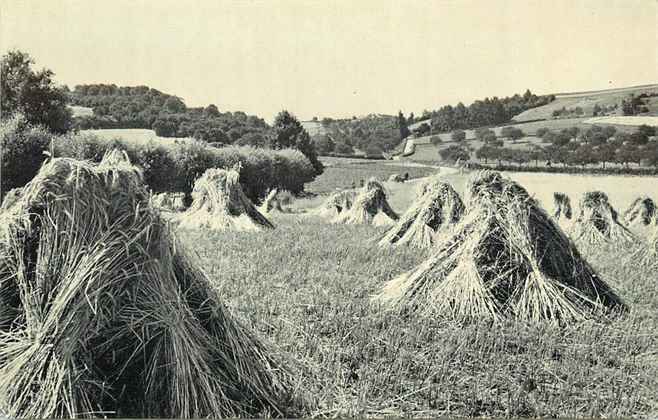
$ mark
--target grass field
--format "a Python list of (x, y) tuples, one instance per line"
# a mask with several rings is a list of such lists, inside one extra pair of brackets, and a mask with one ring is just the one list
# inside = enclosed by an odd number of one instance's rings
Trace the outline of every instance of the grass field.
[(611, 116), (609, 117), (597, 117), (586, 120), (585, 122), (589, 124), (597, 124), (629, 126), (637, 126), (641, 125), (658, 126), (658, 116)]
[(305, 190), (312, 193), (319, 194), (323, 194), (340, 189), (359, 187), (361, 181), (373, 177), (383, 181), (387, 180), (392, 174), (409, 174), (410, 179), (423, 177), (437, 171), (431, 167), (406, 164), (403, 162), (367, 160), (335, 158), (322, 158), (321, 160), (326, 166), (323, 174), (314, 181), (306, 185)]
[[(658, 270), (634, 265), (630, 249), (620, 254), (602, 248), (586, 255), (602, 277), (617, 290), (631, 308), (631, 313), (610, 323), (588, 322), (567, 327), (531, 326), (510, 322), (500, 327), (480, 322), (464, 326), (445, 319), (405, 319), (370, 304), (368, 299), (388, 280), (422, 262), (429, 255), (424, 251), (379, 249), (373, 243), (384, 230), (369, 226), (330, 225), (319, 219), (296, 214), (273, 217), (277, 230), (261, 233), (184, 233), (184, 240), (197, 251), (204, 266), (234, 312), (273, 343), (299, 367), (298, 392), (310, 398), (316, 408), (303, 415), (335, 417), (401, 415), (408, 416), (605, 417), (646, 416), (658, 412)], [(649, 193), (657, 199), (656, 178), (606, 177), (565, 177), (542, 174), (517, 174), (513, 175), (545, 204), (554, 190), (568, 192), (574, 201), (581, 190), (597, 188), (608, 192), (613, 203), (622, 209), (636, 194)], [(413, 200), (414, 182), (389, 186), (389, 195), (396, 211), (403, 211)], [(452, 171), (444, 177), (461, 192), (464, 188), (465, 176)], [(320, 180), (328, 189), (332, 182), (341, 183), (330, 173)], [(298, 200), (296, 207), (306, 207), (308, 200)]]
[[(540, 107), (530, 109), (514, 117), (514, 121), (524, 121), (540, 119), (551, 119), (553, 110), (558, 110), (564, 107), (568, 109), (572, 108), (581, 107), (585, 115), (592, 115), (592, 111), (595, 105), (603, 106), (620, 105), (622, 100), (626, 98), (631, 94), (638, 95), (642, 93), (654, 93), (658, 92), (658, 85), (648, 85), (646, 86), (634, 87), (593, 92), (586, 92), (566, 94), (558, 94), (553, 102)], [(649, 101), (649, 108), (652, 115), (658, 110), (655, 101)], [(621, 109), (617, 110), (621, 115)]]
[(81, 132), (95, 135), (105, 140), (121, 139), (128, 143), (137, 145), (142, 144), (146, 144), (152, 141), (163, 146), (170, 146), (177, 142), (183, 142), (190, 141), (190, 138), (161, 137), (157, 136), (153, 130), (145, 129), (90, 129), (88, 130), (81, 130)]

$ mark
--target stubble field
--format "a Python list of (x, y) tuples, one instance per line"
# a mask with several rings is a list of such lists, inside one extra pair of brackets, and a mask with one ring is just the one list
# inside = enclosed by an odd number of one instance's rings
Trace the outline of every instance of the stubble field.
[[(431, 252), (408, 249), (381, 249), (374, 244), (384, 227), (333, 225), (322, 219), (296, 214), (273, 216), (277, 229), (259, 234), (234, 232), (216, 233), (182, 232), (183, 238), (198, 254), (202, 264), (234, 313), (278, 348), (279, 355), (298, 369), (296, 393), (310, 401), (312, 406), (297, 413), (306, 416), (375, 416), (390, 415), (419, 416), (504, 416), (616, 417), (658, 415), (658, 268), (636, 265), (632, 249), (596, 249), (584, 253), (603, 279), (616, 289), (631, 309), (629, 314), (610, 322), (588, 322), (565, 327), (527, 325), (511, 321), (501, 326), (482, 322), (464, 326), (450, 320), (401, 317), (369, 302), (385, 282), (421, 263)], [(656, 198), (655, 179), (637, 178), (565, 180), (555, 183), (513, 175), (543, 202), (555, 189), (570, 193), (574, 205), (580, 190), (598, 187), (608, 192), (614, 205), (625, 206), (640, 191)], [(400, 213), (414, 200), (414, 184), (387, 184), (392, 206)], [(445, 177), (461, 194), (466, 176), (448, 172)], [(299, 209), (311, 206), (305, 199), (294, 204)]]

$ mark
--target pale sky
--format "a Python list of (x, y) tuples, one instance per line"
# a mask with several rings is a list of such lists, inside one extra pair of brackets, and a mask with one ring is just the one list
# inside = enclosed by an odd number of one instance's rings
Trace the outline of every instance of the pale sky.
[(146, 85), (183, 98), (189, 107), (214, 103), (223, 111), (242, 111), (270, 119), (284, 107), (304, 120), (316, 116), (345, 117), (375, 113), (420, 112), (460, 101), (467, 103), (486, 96), (506, 96), (529, 88), (538, 94), (610, 88), (658, 82), (658, 3), (654, 0), (463, 1), (341, 0), (182, 1), (156, 0), (0, 0), (0, 45), (3, 53), (12, 48), (24, 49), (36, 59), (38, 67), (52, 68), (58, 82), (71, 86), (87, 83), (113, 83), (119, 85)]

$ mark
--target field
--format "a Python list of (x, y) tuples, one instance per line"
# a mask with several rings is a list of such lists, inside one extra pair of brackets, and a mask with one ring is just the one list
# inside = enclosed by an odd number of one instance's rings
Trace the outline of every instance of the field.
[(170, 145), (175, 142), (185, 142), (191, 140), (188, 138), (158, 137), (153, 130), (145, 129), (90, 129), (88, 130), (82, 130), (80, 132), (92, 134), (108, 141), (119, 138), (130, 144), (138, 145), (142, 144), (146, 144), (152, 141), (158, 144), (165, 146)]
[(585, 123), (592, 124), (599, 124), (629, 126), (638, 126), (643, 125), (658, 126), (658, 116), (612, 116), (608, 117), (599, 117), (591, 118), (585, 121)]
[[(447, 319), (403, 319), (369, 303), (369, 296), (377, 292), (384, 282), (422, 262), (429, 255), (423, 251), (378, 249), (373, 243), (383, 231), (380, 227), (332, 225), (315, 218), (296, 214), (273, 217), (277, 230), (261, 233), (185, 233), (185, 241), (198, 252), (203, 265), (235, 313), (291, 357), (303, 373), (298, 379), (299, 393), (311, 399), (317, 408), (307, 415), (332, 417), (401, 415), (405, 416), (616, 417), (658, 415), (658, 270), (634, 266), (630, 251), (612, 254), (612, 250), (601, 249), (586, 254), (600, 275), (617, 290), (633, 310), (627, 315), (608, 324), (589, 322), (561, 328), (549, 326), (534, 327), (513, 322), (497, 327), (482, 322), (464, 326)], [(575, 203), (582, 191), (599, 188), (609, 193), (612, 203), (622, 211), (637, 194), (648, 193), (658, 200), (655, 178), (572, 176), (537, 174), (512, 174), (547, 207), (554, 190), (567, 192)], [(394, 210), (402, 212), (413, 200), (414, 183), (387, 185)], [(462, 193), (466, 176), (447, 170), (445, 179)], [(327, 189), (343, 185), (330, 171), (319, 180)], [(296, 208), (308, 207), (309, 200), (299, 199)]]
[(324, 173), (314, 181), (306, 185), (306, 191), (316, 194), (325, 194), (340, 189), (359, 187), (361, 181), (369, 178), (374, 177), (382, 181), (386, 180), (393, 174), (403, 175), (408, 172), (410, 179), (422, 177), (426, 176), (436, 171), (436, 168), (423, 165), (416, 165), (404, 162), (386, 161), (381, 161), (345, 158), (323, 158), (321, 160), (325, 166)]
[[(541, 119), (551, 119), (553, 110), (558, 110), (564, 107), (568, 109), (572, 108), (581, 107), (585, 115), (592, 115), (592, 109), (597, 104), (602, 107), (618, 104), (631, 94), (638, 95), (642, 93), (654, 93), (658, 92), (658, 85), (647, 85), (645, 86), (590, 92), (556, 94), (556, 100), (546, 105), (528, 110), (514, 117), (514, 121), (525, 121)], [(649, 107), (651, 112), (655, 113), (658, 109), (655, 105), (655, 101), (650, 101)]]

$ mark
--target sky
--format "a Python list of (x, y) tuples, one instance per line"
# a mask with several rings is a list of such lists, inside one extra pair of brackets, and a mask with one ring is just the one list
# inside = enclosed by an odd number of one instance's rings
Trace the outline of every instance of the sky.
[(479, 98), (523, 93), (527, 88), (538, 94), (605, 89), (658, 82), (658, 2), (654, 0), (495, 0), (433, 0), (321, 0), (173, 0), (1, 0), (0, 5), (0, 46), (3, 53), (10, 49), (21, 49), (32, 55), (38, 66), (53, 69), (57, 82), (71, 86), (88, 83), (113, 83), (117, 85), (146, 85), (183, 98), (188, 106), (217, 105), (221, 111), (242, 111), (271, 120), (278, 111), (286, 108), (302, 119), (330, 117), (337, 118), (374, 113), (420, 112), (461, 101), (467, 104)]

